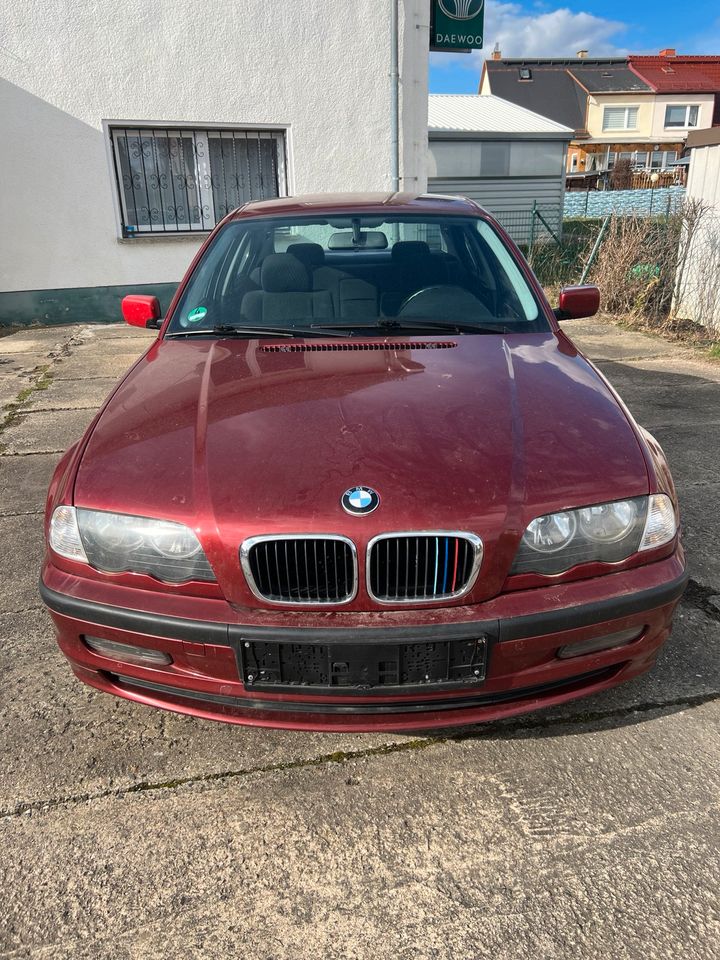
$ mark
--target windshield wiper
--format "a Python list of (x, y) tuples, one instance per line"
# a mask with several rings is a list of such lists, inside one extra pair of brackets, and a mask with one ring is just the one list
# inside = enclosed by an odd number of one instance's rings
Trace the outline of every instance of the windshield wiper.
[[(221, 324), (210, 328), (197, 329), (173, 332), (166, 335), (167, 339), (202, 335), (211, 336), (234, 336), (250, 338), (275, 337), (322, 337), (327, 335), (312, 327), (281, 327), (265, 326), (259, 327)], [(346, 337), (350, 335), (343, 328), (339, 328), (336, 335), (340, 337)], [(327, 327), (329, 334), (333, 328)]]
[[(373, 324), (362, 324), (352, 323), (334, 325), (338, 329), (379, 330), (384, 332), (419, 329), (450, 331), (458, 333), (503, 334), (511, 332), (507, 326), (494, 326), (477, 323), (416, 319), (408, 317), (404, 319), (382, 319)], [(326, 329), (323, 324), (312, 324), (315, 329)]]

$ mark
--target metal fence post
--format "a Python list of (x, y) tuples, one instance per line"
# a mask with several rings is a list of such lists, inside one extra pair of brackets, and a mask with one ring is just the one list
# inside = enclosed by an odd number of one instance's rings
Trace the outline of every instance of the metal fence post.
[(532, 264), (533, 251), (535, 235), (535, 225), (537, 202), (538, 201), (534, 200), (532, 209), (529, 235), (528, 242), (528, 263)]
[(584, 284), (596, 257), (601, 244), (602, 239), (612, 215), (607, 215), (601, 227), (587, 263), (584, 268), (579, 282), (581, 285)]

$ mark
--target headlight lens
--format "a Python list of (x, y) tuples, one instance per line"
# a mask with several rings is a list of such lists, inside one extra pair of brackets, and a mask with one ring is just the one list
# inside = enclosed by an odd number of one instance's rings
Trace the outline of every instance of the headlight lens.
[(215, 581), (215, 576), (196, 535), (189, 527), (175, 522), (62, 506), (56, 509), (51, 520), (50, 545), (60, 555), (89, 564), (99, 570), (110, 572), (133, 572), (147, 574), (165, 582), (178, 583), (192, 580)]
[(562, 512), (540, 517), (532, 521), (528, 526), (523, 537), (523, 542), (531, 549), (544, 554), (553, 554), (564, 548), (572, 539), (576, 531), (577, 522), (573, 512)]
[(535, 573), (545, 575), (554, 575), (566, 571), (579, 564), (591, 562), (621, 562), (637, 552), (662, 546), (674, 538), (677, 528), (675, 513), (672, 502), (666, 494), (656, 494), (649, 497), (641, 497), (611, 502), (543, 516), (531, 521), (522, 538), (510, 574)]
[(578, 511), (580, 528), (587, 538), (593, 541), (601, 543), (614, 543), (626, 537), (631, 531), (637, 520), (639, 505), (632, 501), (618, 501), (585, 508)]

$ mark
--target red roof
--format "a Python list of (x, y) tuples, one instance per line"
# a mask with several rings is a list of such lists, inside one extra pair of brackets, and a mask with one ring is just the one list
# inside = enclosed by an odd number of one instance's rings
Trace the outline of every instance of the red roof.
[(720, 56), (640, 56), (630, 54), (628, 60), (631, 69), (651, 86), (657, 93), (683, 93), (720, 92)]

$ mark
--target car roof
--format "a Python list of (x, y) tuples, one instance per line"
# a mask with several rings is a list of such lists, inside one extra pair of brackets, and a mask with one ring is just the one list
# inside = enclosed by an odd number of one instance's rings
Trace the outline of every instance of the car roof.
[(231, 220), (254, 216), (287, 214), (304, 215), (331, 213), (368, 213), (395, 214), (399, 213), (467, 215), (476, 216), (483, 211), (476, 202), (464, 197), (426, 193), (420, 194), (406, 192), (386, 193), (341, 193), (311, 194), (250, 202), (239, 208), (231, 216)]

